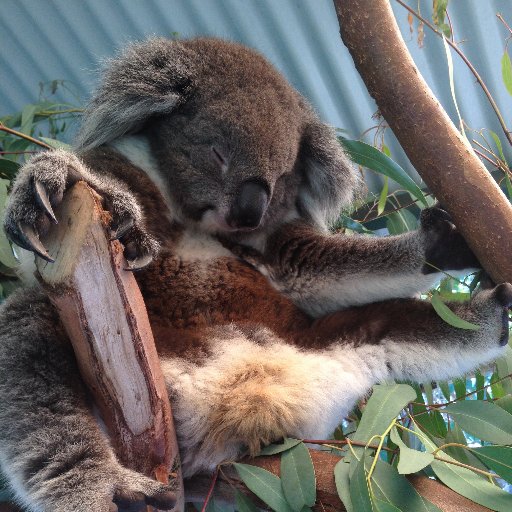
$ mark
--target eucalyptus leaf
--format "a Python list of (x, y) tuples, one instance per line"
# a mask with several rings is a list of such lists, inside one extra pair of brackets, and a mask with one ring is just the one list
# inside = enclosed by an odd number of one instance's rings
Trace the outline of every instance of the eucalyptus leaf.
[(431, 302), (433, 307), (436, 312), (445, 322), (454, 327), (462, 329), (471, 330), (479, 330), (480, 326), (476, 325), (465, 320), (457, 316), (441, 299), (437, 293), (433, 293), (431, 298)]
[[(5, 234), (4, 230), (0, 228), (0, 262), (7, 267), (13, 268), (18, 266), (18, 262), (14, 255), (11, 245)], [(0, 178), (0, 207), (4, 209), (7, 197), (7, 187), (8, 181)], [(3, 222), (4, 211), (1, 216)]]
[[(399, 474), (395, 468), (379, 459), (372, 475), (372, 489), (374, 493), (374, 498), (391, 504), (395, 507), (405, 512), (441, 512), (441, 510), (420, 495), (405, 476)], [(368, 469), (373, 460), (368, 457), (366, 463)]]
[(386, 217), (387, 221), (386, 225), (390, 235), (396, 235), (411, 231), (416, 229), (418, 225), (418, 220), (409, 210), (403, 209), (398, 211), (390, 213)]
[(19, 131), (30, 136), (33, 125), (34, 116), (37, 109), (37, 105), (29, 104), (24, 107), (22, 111), (21, 122), (21, 126)]
[(443, 412), (450, 414), (463, 430), (483, 440), (499, 444), (512, 444), (512, 415), (492, 403), (474, 400), (467, 400), (451, 404), (446, 407)]
[(391, 440), (400, 448), (400, 456), (397, 468), (399, 474), (409, 474), (418, 472), (430, 464), (434, 460), (434, 456), (430, 453), (418, 451), (410, 448), (404, 443), (395, 426), (390, 433)]
[(5, 179), (12, 180), (15, 176), (20, 168), (20, 164), (11, 160), (4, 158), (0, 158), (0, 177)]
[(508, 162), (507, 161), (504, 154), (501, 141), (499, 137), (494, 131), (490, 130), (488, 130), (497, 147), (500, 157), (506, 164)]
[(498, 406), (512, 415), (512, 395), (509, 394), (495, 401), (494, 400), (494, 404)]
[[(501, 378), (505, 377), (512, 374), (512, 347), (507, 344), (504, 355), (497, 359), (496, 363), (497, 371)], [(502, 380), (501, 383), (504, 393), (508, 394), (512, 394), (512, 377), (509, 377)]]
[(502, 76), (503, 82), (506, 88), (510, 95), (512, 95), (512, 65), (510, 57), (506, 50), (501, 60)]
[(381, 215), (384, 211), (386, 205), (388, 193), (389, 188), (388, 177), (384, 177), (384, 184), (380, 194), (377, 210), (378, 215)]
[[(368, 442), (372, 436), (382, 434), (393, 420), (407, 404), (416, 398), (416, 393), (412, 387), (406, 384), (396, 384), (392, 385), (374, 385), (373, 392), (365, 408), (359, 425), (353, 437), (353, 441)], [(365, 448), (353, 446), (356, 453), (362, 453)]]
[(350, 490), (349, 486), (350, 482), (349, 476), (350, 470), (350, 464), (346, 462), (342, 458), (336, 465), (334, 469), (334, 473), (336, 488), (339, 496), (346, 509), (347, 512), (354, 512), (354, 510), (350, 496)]
[(280, 471), (282, 488), (287, 501), (292, 508), (297, 512), (301, 512), (305, 506), (313, 506), (316, 501), (316, 479), (314, 467), (308, 450), (302, 442), (290, 449), (284, 452), (281, 457)]
[(235, 495), (236, 504), (236, 508), (238, 512), (259, 512), (260, 510), (252, 501), (250, 498), (237, 489)]
[(55, 149), (59, 149), (70, 150), (72, 149), (71, 145), (55, 139), (44, 137), (40, 137), (40, 140), (44, 142), (52, 148)]
[[(446, 462), (435, 460), (431, 465), (434, 472), (441, 481), (456, 492), (481, 505), (497, 512), (510, 512), (512, 509), (512, 495), (492, 484), (484, 477), (468, 469)], [(435, 446), (431, 440), (425, 440), (425, 445), (428, 450), (434, 450)], [(437, 455), (449, 461), (455, 460), (440, 450)]]
[(274, 455), (279, 453), (284, 452), (294, 447), (302, 442), (302, 440), (291, 438), (285, 438), (283, 442), (279, 443), (271, 444), (263, 448), (257, 456), (265, 456)]
[(388, 502), (376, 499), (373, 499), (373, 503), (375, 512), (403, 512), (398, 508)]
[(512, 484), (512, 447), (502, 446), (483, 446), (472, 449), (473, 451), (480, 460), (490, 469), (494, 471), (502, 478)]
[[(470, 451), (464, 448), (456, 446), (451, 446), (444, 448), (445, 453), (446, 453), (458, 461), (476, 468), (484, 470), (486, 469), (479, 459)], [(455, 443), (466, 446), (467, 442), (464, 433), (457, 423), (453, 423), (442, 444)]]
[(403, 168), (382, 152), (370, 145), (360, 141), (338, 138), (352, 160), (356, 163), (390, 178), (399, 184), (406, 190), (419, 200), (427, 207), (427, 203), (425, 197), (421, 190), (411, 177), (405, 172)]
[(250, 490), (276, 512), (292, 512), (291, 508), (288, 504), (282, 490), (280, 478), (266, 470), (255, 466), (239, 463), (234, 463), (233, 465), (244, 483)]
[(351, 501), (355, 511), (360, 512), (373, 512), (370, 494), (368, 487), (365, 470), (364, 457), (362, 457), (357, 463), (353, 475), (351, 476), (349, 485)]

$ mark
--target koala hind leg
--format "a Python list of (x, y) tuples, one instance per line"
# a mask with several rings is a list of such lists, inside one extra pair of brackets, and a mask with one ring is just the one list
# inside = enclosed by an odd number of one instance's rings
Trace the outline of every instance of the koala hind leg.
[(117, 460), (108, 441), (100, 430), (91, 411), (86, 392), (80, 379), (71, 348), (60, 325), (55, 311), (40, 291), (33, 289), (16, 293), (2, 306), (0, 318), (0, 462), (2, 469), (19, 501), (28, 511), (79, 512), (85, 511), (106, 512), (129, 510), (145, 510), (146, 504), (155, 504), (162, 509), (170, 509), (174, 503), (174, 494), (165, 486), (121, 466)]

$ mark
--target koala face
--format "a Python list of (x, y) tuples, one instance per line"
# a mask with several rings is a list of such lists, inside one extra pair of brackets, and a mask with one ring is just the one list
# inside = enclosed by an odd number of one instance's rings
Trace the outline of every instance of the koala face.
[[(272, 118), (271, 109), (277, 110), (279, 105), (267, 105), (268, 112), (263, 112), (252, 105), (239, 101), (236, 112), (231, 117), (225, 109), (225, 104), (187, 105), (179, 112), (159, 118), (152, 124), (150, 138), (162, 175), (168, 178), (170, 194), (186, 220), (194, 222), (202, 229), (211, 232), (241, 232), (252, 231), (267, 225), (267, 219), (273, 217), (275, 207), (282, 206), (284, 185), (288, 184), (288, 193), (296, 196), (298, 179), (294, 179), (295, 167), (299, 149), (299, 128), (296, 121), (291, 118), (288, 130), (280, 130), (279, 126), (265, 126), (267, 120)], [(297, 182), (291, 189), (292, 181)]]
[(358, 178), (342, 151), (333, 130), (322, 123), (299, 93), (292, 88), (280, 73), (259, 54), (241, 45), (214, 39), (196, 39), (181, 41), (154, 39), (132, 46), (111, 63), (96, 94), (87, 108), (76, 146), (78, 151), (85, 151), (112, 141), (128, 133), (145, 132), (175, 210), (180, 213), (182, 221), (195, 223), (199, 229), (214, 233), (241, 233), (272, 227), (295, 212), (324, 228), (338, 216), (342, 206), (352, 200)]

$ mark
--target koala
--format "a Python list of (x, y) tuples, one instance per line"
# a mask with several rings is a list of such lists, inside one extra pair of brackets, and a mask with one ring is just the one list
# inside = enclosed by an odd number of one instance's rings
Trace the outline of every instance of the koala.
[[(455, 377), (500, 356), (508, 339), (508, 309), (512, 302), (512, 286), (506, 283), (480, 291), (468, 303), (450, 305), (457, 315), (481, 326), (477, 331), (460, 330), (447, 324), (417, 294), (432, 287), (445, 272), (476, 268), (480, 265), (443, 208), (423, 209), (419, 230), (398, 236), (378, 237), (330, 233), (332, 223), (357, 195), (362, 182), (341, 148), (333, 130), (320, 120), (311, 107), (261, 55), (241, 45), (214, 39), (171, 40), (153, 39), (130, 46), (107, 65), (102, 81), (85, 112), (73, 153), (57, 150), (36, 155), (20, 170), (7, 205), (4, 228), (13, 242), (41, 258), (52, 261), (39, 237), (55, 220), (54, 210), (71, 184), (83, 179), (97, 191), (112, 215), (112, 235), (122, 241), (129, 267), (133, 270), (144, 297), (171, 400), (185, 477), (213, 469), (220, 463), (258, 452), (262, 446), (285, 437), (325, 439), (373, 384), (393, 378), (420, 382)], [(172, 489), (120, 465), (79, 374), (76, 361), (58, 317), (42, 289), (33, 283), (12, 295), (0, 309), (0, 463), (20, 503), (29, 511), (139, 511), (149, 504), (165, 510), (175, 505)]]

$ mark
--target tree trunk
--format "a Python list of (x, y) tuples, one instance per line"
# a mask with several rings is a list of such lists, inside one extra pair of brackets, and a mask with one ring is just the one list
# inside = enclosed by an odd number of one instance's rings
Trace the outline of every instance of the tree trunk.
[(56, 211), (59, 222), (42, 241), (55, 261), (51, 264), (37, 257), (39, 277), (58, 312), (75, 351), (82, 376), (92, 394), (113, 440), (117, 455), (126, 466), (165, 483), (171, 478), (176, 484), (178, 504), (175, 510), (183, 510), (183, 490), (177, 441), (172, 420), (170, 404), (144, 303), (132, 272), (124, 270), (126, 266), (120, 242), (109, 240), (108, 214), (101, 209), (98, 196), (83, 182), (78, 182), (66, 195)]
[(425, 182), (451, 216), (484, 268), (496, 282), (512, 281), (512, 206), (471, 148), (453, 124), (421, 76), (409, 53), (401, 35), (388, 0), (334, 0), (340, 27), (341, 38), (350, 51), (357, 69), (385, 119), (397, 137), (407, 155)]

